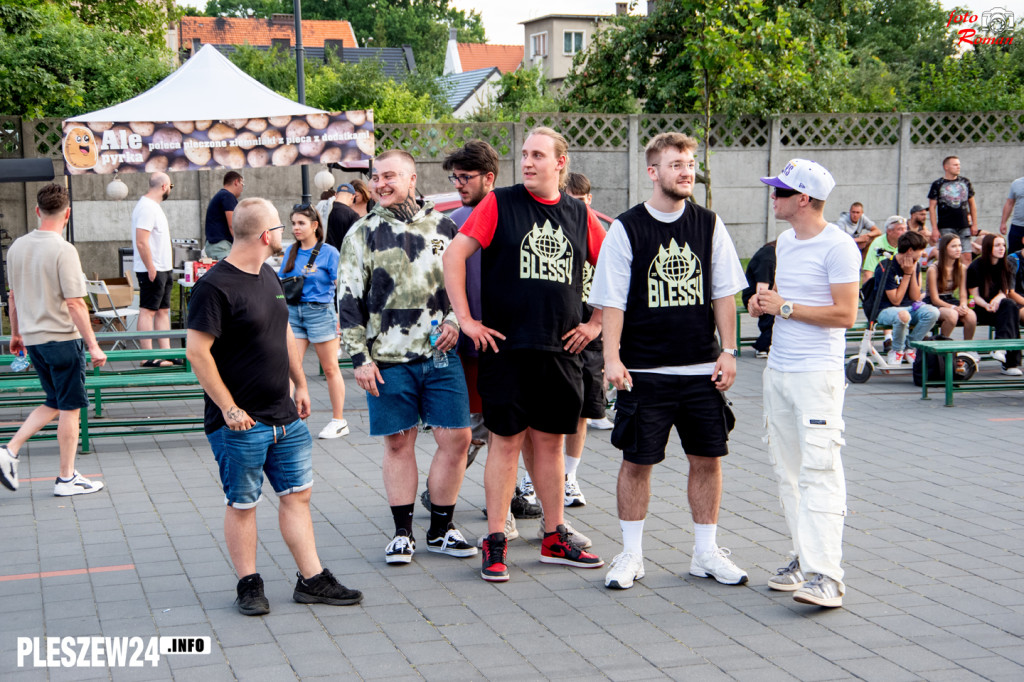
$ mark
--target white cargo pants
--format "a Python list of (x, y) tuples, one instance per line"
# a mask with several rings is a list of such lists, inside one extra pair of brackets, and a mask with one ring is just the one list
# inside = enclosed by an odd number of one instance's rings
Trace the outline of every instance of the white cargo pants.
[(782, 372), (766, 368), (763, 375), (763, 400), (769, 458), (779, 481), (780, 498), (792, 539), (794, 551), (805, 574), (824, 574), (840, 583), (841, 592), (845, 592), (841, 564), (843, 530), (846, 511), (846, 489), (840, 449), (844, 443), (842, 411), (845, 389), (845, 378), (842, 371)]

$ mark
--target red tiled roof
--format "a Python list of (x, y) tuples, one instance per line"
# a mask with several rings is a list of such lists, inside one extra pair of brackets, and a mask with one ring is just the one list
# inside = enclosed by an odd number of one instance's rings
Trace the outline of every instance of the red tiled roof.
[[(294, 22), (275, 22), (270, 19), (251, 19), (220, 17), (185, 17), (180, 18), (180, 45), (189, 49), (194, 38), (198, 38), (202, 44), (227, 45), (241, 45), (247, 43), (254, 46), (270, 46), (272, 39), (287, 38), (294, 47)], [(351, 24), (347, 21), (302, 20), (303, 45), (307, 47), (324, 47), (324, 40), (342, 40), (345, 48), (358, 47)]]
[(524, 45), (479, 44), (475, 43), (458, 43), (458, 51), (463, 73), (483, 68), (496, 67), (504, 74), (517, 70), (522, 63), (524, 55)]

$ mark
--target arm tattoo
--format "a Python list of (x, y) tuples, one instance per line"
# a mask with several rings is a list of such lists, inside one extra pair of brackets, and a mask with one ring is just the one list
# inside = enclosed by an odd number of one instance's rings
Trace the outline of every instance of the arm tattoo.
[(241, 419), (242, 412), (237, 406), (233, 406), (227, 410), (227, 417), (233, 421), (240, 421)]
[(413, 196), (409, 196), (403, 203), (391, 206), (390, 211), (394, 214), (396, 218), (403, 222), (408, 223), (412, 220), (413, 216), (419, 211), (420, 207)]

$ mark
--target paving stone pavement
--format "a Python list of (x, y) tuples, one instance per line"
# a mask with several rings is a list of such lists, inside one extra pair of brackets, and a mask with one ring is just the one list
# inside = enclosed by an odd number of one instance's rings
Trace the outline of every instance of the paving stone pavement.
[[(346, 416), (353, 432), (346, 439), (314, 442), (313, 516), (321, 560), (346, 584), (366, 593), (360, 606), (299, 605), (290, 599), (296, 568), (276, 526), (277, 499), (269, 488), (257, 511), (261, 537), (258, 560), (273, 613), (251, 619), (233, 608), (235, 580), (222, 537), (223, 501), (213, 456), (202, 434), (96, 440), (95, 453), (78, 458), (81, 473), (101, 476), (109, 490), (73, 499), (51, 496), (58, 451), (52, 442), (31, 445), (24, 452), (19, 493), (0, 492), (0, 680), (126, 680), (459, 679), (528, 680), (545, 678), (737, 680), (1024, 680), (1024, 457), (1024, 392), (961, 394), (951, 410), (938, 399), (923, 403), (908, 376), (874, 378), (847, 390), (845, 464), (850, 492), (844, 555), (849, 590), (842, 610), (823, 610), (794, 603), (788, 594), (768, 591), (764, 582), (786, 559), (788, 540), (762, 438), (759, 361), (748, 350), (739, 361), (739, 379), (730, 393), (739, 419), (724, 466), (725, 483), (718, 539), (751, 576), (749, 585), (727, 586), (688, 575), (693, 532), (686, 500), (686, 463), (677, 442), (655, 474), (645, 537), (646, 577), (628, 591), (605, 590), (603, 570), (581, 570), (540, 564), (535, 521), (520, 521), (524, 538), (510, 543), (511, 582), (490, 585), (479, 578), (479, 558), (461, 560), (420, 551), (409, 566), (387, 566), (382, 554), (393, 528), (381, 481), (381, 441), (368, 436), (365, 401), (349, 374)], [(34, 668), (30, 655), (19, 668), (17, 637), (209, 635), (213, 649), (205, 655), (164, 655), (155, 667)], [(606, 431), (591, 431), (579, 476), (588, 504), (568, 515), (608, 562), (621, 548), (614, 501), (619, 458)], [(468, 470), (454, 520), (471, 537), (485, 531), (482, 465), (477, 462)], [(311, 431), (316, 434), (329, 416), (326, 387), (307, 358), (314, 404)], [(433, 449), (430, 434), (420, 434), (418, 452), (422, 487)], [(175, 415), (202, 405), (172, 402), (155, 408)], [(416, 535), (424, 537), (429, 515), (416, 503)], [(153, 408), (148, 404), (108, 407), (110, 416)], [(989, 361), (982, 371), (998, 375), (998, 367)]]

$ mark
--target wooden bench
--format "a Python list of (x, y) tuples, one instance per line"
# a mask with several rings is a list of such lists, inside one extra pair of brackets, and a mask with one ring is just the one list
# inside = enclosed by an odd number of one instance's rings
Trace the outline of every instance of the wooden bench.
[(956, 353), (971, 352), (981, 354), (999, 350), (1007, 351), (1014, 350), (1024, 350), (1024, 339), (995, 339), (991, 340), (969, 340), (917, 341), (910, 344), (925, 353), (935, 353), (944, 364), (945, 376), (943, 381), (928, 381), (926, 357), (922, 359), (922, 400), (928, 400), (928, 387), (945, 386), (945, 407), (954, 407), (953, 392), (972, 392), (1018, 390), (1024, 389), (1024, 377), (1018, 378), (1006, 377), (999, 379), (981, 379), (973, 378), (968, 381), (959, 381), (955, 379), (953, 366)]
[[(180, 400), (201, 397), (203, 391), (190, 387), (198, 387), (199, 383), (194, 373), (186, 371), (172, 372), (153, 372), (145, 374), (121, 374), (106, 372), (87, 374), (85, 384), (87, 392), (92, 394), (96, 418), (102, 417), (102, 402), (119, 402)], [(191, 432), (203, 427), (203, 413), (193, 417), (171, 418), (152, 418), (104, 419), (98, 422), (90, 422), (88, 406), (81, 409), (81, 446), (83, 454), (90, 451), (90, 439), (97, 437), (112, 437), (136, 435), (140, 433), (155, 434), (165, 434)], [(33, 374), (0, 381), (0, 394), (39, 394), (42, 390), (38, 378)], [(52, 439), (56, 437), (56, 424), (51, 424), (33, 439)], [(0, 433), (12, 433), (18, 429), (18, 425), (0, 427)], [(94, 433), (92, 429), (102, 429)]]

